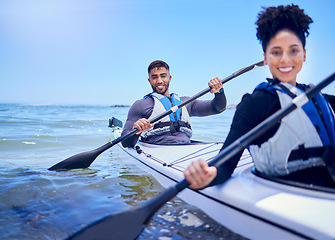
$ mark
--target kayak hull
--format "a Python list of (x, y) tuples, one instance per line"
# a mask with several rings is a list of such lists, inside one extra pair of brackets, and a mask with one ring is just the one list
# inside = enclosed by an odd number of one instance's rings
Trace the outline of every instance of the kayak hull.
[[(178, 194), (180, 198), (204, 211), (208, 215), (219, 223), (237, 233), (251, 239), (335, 239), (335, 194), (331, 193), (310, 190), (287, 185), (261, 178), (252, 173), (254, 166), (251, 158), (246, 151), (242, 156), (240, 161), (231, 178), (223, 184), (196, 191), (188, 188)], [(135, 159), (138, 166), (152, 175), (165, 187), (171, 186), (184, 179), (183, 171), (191, 161), (200, 158), (208, 161), (217, 154), (222, 147), (222, 143), (206, 143), (198, 142), (187, 145), (154, 145), (139, 142), (136, 148), (124, 148), (119, 144), (120, 148), (131, 157)], [(113, 129), (114, 138), (118, 138), (121, 133), (121, 129)]]

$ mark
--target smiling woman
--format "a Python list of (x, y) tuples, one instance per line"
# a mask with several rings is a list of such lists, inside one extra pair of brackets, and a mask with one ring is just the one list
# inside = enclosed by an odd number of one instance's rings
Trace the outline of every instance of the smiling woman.
[[(261, 136), (250, 143), (248, 149), (254, 161), (256, 171), (271, 177), (280, 177), (311, 184), (331, 187), (335, 187), (335, 168), (334, 163), (335, 153), (331, 150), (335, 143), (334, 117), (331, 109), (335, 109), (335, 105), (330, 106), (333, 96), (319, 94), (305, 104), (305, 105), (284, 118)], [(258, 15), (257, 26), (257, 37), (262, 44), (264, 55), (264, 62), (268, 65), (273, 78), (258, 85), (252, 94), (245, 94), (237, 108), (231, 128), (222, 150), (226, 149), (240, 137), (245, 135), (253, 128), (293, 101), (292, 99), (308, 90), (310, 86), (296, 82), (297, 75), (301, 70), (306, 55), (305, 44), (309, 26), (312, 20), (298, 5), (290, 5), (264, 8)], [(185, 170), (185, 176), (193, 188), (198, 189), (224, 182), (228, 180), (236, 167), (243, 152), (242, 150), (229, 159), (217, 169), (218, 173), (207, 174), (214, 171), (213, 167), (209, 167), (200, 160)]]
[[(265, 64), (268, 64), (271, 73), (274, 79), (278, 79), (282, 82), (291, 83), (292, 85), (296, 85), (296, 78), (302, 67), (303, 63), (306, 59), (306, 38), (309, 34), (309, 25), (314, 21), (300, 9), (293, 6), (291, 8), (288, 6), (284, 7), (280, 6), (278, 7), (270, 7), (259, 13), (257, 23), (257, 38), (261, 41), (264, 54), (264, 58)], [(278, 21), (273, 20), (273, 16), (271, 14), (278, 16)], [(294, 11), (293, 15), (290, 11)], [(290, 8), (292, 10), (286, 10)]]
[(277, 33), (270, 41), (266, 48), (266, 52), (264, 54), (264, 62), (268, 65), (274, 79), (276, 78), (283, 82), (289, 83), (296, 86), (296, 78), (298, 73), (299, 73), (306, 58), (306, 51), (296, 34), (289, 30), (284, 30)]

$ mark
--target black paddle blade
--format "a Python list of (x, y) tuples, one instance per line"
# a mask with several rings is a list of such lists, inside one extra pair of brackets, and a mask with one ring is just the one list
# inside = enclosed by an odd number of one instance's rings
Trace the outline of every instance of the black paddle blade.
[(81, 168), (86, 168), (90, 166), (90, 165), (94, 160), (97, 156), (94, 151), (90, 151), (82, 153), (81, 153), (68, 158), (54, 165), (47, 170), (54, 170), (52, 171), (61, 170), (67, 170)]
[(51, 170), (54, 171), (61, 170), (66, 170), (82, 168), (86, 168), (90, 166), (92, 162), (96, 159), (96, 157), (104, 151), (112, 146), (112, 145), (109, 141), (108, 143), (99, 148), (98, 148), (94, 150), (81, 153), (77, 154), (62, 161), (54, 165), (47, 170)]
[(106, 239), (125, 240), (132, 240), (136, 238), (143, 230), (145, 226), (145, 222), (147, 217), (147, 213), (144, 208), (139, 208), (135, 207), (126, 211), (120, 212), (116, 214), (108, 216), (88, 226), (82, 230), (67, 238), (69, 240), (102, 240)]
[(106, 239), (125, 240), (132, 240), (136, 238), (143, 230), (148, 221), (151, 219), (152, 215), (168, 201), (189, 185), (185, 179), (175, 185), (170, 187), (166, 189), (155, 197), (151, 199), (143, 204), (128, 210), (111, 215), (108, 216), (91, 224), (68, 238), (70, 240), (78, 240), (83, 239), (88, 240), (92, 239), (96, 240), (97, 239), (102, 240)]

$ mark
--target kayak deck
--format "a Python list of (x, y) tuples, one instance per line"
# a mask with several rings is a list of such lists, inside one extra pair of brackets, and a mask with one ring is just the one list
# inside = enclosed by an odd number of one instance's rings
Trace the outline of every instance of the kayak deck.
[[(198, 191), (186, 189), (177, 195), (187, 202), (200, 208), (215, 220), (233, 231), (249, 238), (262, 239), (335, 239), (335, 228), (333, 222), (335, 215), (335, 194), (308, 190), (282, 184), (258, 177), (251, 172), (254, 167), (251, 156), (245, 151), (231, 178), (225, 183)], [(206, 143), (196, 142), (188, 145), (156, 145), (144, 143), (138, 143), (136, 149), (120, 147), (128, 154), (137, 160), (138, 166), (150, 173), (166, 188), (184, 179), (183, 171), (191, 161), (201, 158), (206, 161), (210, 161), (221, 149), (223, 143)], [(114, 138), (120, 137), (121, 129), (114, 131)]]

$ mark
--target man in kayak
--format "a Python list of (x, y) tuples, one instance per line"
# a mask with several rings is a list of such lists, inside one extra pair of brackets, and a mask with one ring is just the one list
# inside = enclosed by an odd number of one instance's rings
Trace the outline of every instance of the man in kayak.
[[(295, 110), (274, 127), (253, 142), (248, 148), (254, 162), (256, 170), (264, 175), (329, 187), (335, 187), (334, 160), (334, 143), (335, 139), (334, 118), (331, 108), (335, 109), (335, 97), (333, 96), (319, 93), (301, 108)], [(264, 62), (268, 65), (273, 78), (257, 86), (252, 94), (245, 94), (237, 108), (233, 120), (230, 131), (222, 149), (230, 144), (286, 105), (298, 94), (307, 90), (310, 86), (297, 83), (296, 78), (302, 67), (306, 57), (305, 42), (308, 35), (309, 24), (314, 21), (296, 5), (291, 5), (265, 8), (259, 13), (257, 23), (257, 37), (261, 42), (264, 54)], [(243, 152), (243, 150), (217, 168), (208, 166), (203, 160), (194, 161), (184, 172), (184, 176), (190, 184), (191, 188), (198, 189), (224, 182), (231, 176)]]
[(220, 113), (224, 111), (226, 107), (226, 99), (221, 80), (217, 78), (212, 79), (208, 84), (211, 89), (211, 93), (215, 94), (213, 100), (204, 101), (196, 100), (190, 103), (173, 113), (165, 117), (153, 124), (149, 123), (151, 119), (166, 111), (184, 101), (189, 97), (179, 97), (176, 93), (169, 94), (169, 87), (172, 77), (169, 70), (169, 65), (163, 61), (157, 60), (151, 63), (148, 68), (148, 72), (149, 76), (148, 80), (153, 90), (153, 92), (138, 100), (130, 107), (125, 125), (122, 134), (123, 135), (135, 128), (140, 131), (138, 134), (123, 141), (122, 144), (125, 147), (134, 147), (140, 136), (142, 141), (157, 144), (179, 144), (190, 143), (190, 139), (192, 135), (192, 130), (190, 120), (190, 116), (206, 116)]

